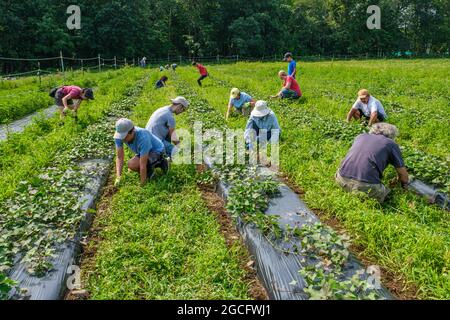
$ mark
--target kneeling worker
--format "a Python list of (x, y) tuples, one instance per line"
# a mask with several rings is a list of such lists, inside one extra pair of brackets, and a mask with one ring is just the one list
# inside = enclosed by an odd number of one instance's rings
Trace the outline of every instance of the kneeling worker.
[(384, 171), (389, 164), (393, 165), (396, 169), (400, 182), (405, 189), (409, 183), (409, 177), (401, 153), (399, 146), (393, 141), (399, 133), (397, 128), (391, 124), (383, 123), (377, 123), (372, 126), (369, 134), (365, 133), (358, 136), (355, 140), (352, 147), (343, 161), (336, 175), (336, 181), (342, 188), (348, 192), (357, 191), (367, 193), (369, 197), (373, 198), (382, 203), (390, 192), (389, 188), (385, 187), (381, 182)]
[(239, 92), (241, 91), (237, 88), (233, 88), (230, 94), (230, 98), (229, 102), (226, 116), (226, 120), (228, 120), (231, 111), (233, 107), (234, 107), (236, 111), (244, 115), (244, 116), (248, 116), (250, 113), (251, 109), (255, 106), (256, 100), (251, 97), (251, 96), (244, 92)]
[(119, 185), (122, 174), (124, 162), (124, 150), (123, 145), (124, 143), (137, 155), (128, 162), (128, 168), (133, 171), (140, 173), (141, 186), (145, 184), (147, 179), (151, 179), (154, 175), (154, 169), (158, 167), (166, 174), (168, 170), (168, 162), (165, 158), (164, 146), (160, 139), (155, 136), (146, 129), (135, 127), (131, 120), (122, 118), (116, 122), (116, 131), (114, 137), (116, 148), (116, 176), (115, 186)]
[(374, 97), (370, 95), (369, 90), (363, 89), (358, 92), (358, 98), (352, 107), (347, 117), (347, 121), (350, 122), (353, 118), (357, 120), (363, 117), (369, 121), (368, 126), (378, 122), (384, 122), (387, 118), (386, 113), (380, 101)]
[(164, 145), (167, 154), (172, 158), (175, 154), (177, 150), (176, 150), (175, 146), (179, 145), (180, 142), (175, 132), (176, 124), (174, 114), (178, 115), (182, 113), (187, 110), (189, 103), (184, 97), (178, 97), (172, 100), (172, 105), (163, 107), (155, 111), (150, 118), (145, 128), (154, 135), (161, 140)]
[(280, 70), (278, 75), (283, 84), (283, 86), (281, 90), (277, 95), (271, 96), (271, 98), (292, 99), (297, 99), (301, 97), (302, 97), (302, 92), (299, 85), (297, 81), (294, 77), (290, 76), (284, 71), (282, 70), (281, 72)]

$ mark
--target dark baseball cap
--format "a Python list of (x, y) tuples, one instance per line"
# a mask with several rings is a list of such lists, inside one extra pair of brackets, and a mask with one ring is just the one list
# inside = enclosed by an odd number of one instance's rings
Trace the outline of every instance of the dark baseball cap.
[(90, 100), (95, 100), (94, 98), (94, 94), (92, 89), (90, 88), (86, 88), (84, 89), (85, 95), (85, 97)]
[(293, 56), (291, 52), (287, 52), (284, 56), (284, 60), (285, 60), (290, 57), (294, 57)]

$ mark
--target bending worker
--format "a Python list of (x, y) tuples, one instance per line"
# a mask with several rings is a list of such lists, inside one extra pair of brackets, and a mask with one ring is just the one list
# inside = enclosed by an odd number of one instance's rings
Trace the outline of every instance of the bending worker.
[(202, 82), (205, 78), (209, 76), (209, 74), (206, 68), (201, 64), (194, 61), (192, 64), (195, 67), (199, 70), (200, 76), (198, 80), (197, 81), (200, 87), (201, 85), (202, 87)]
[(128, 119), (122, 118), (116, 122), (116, 131), (114, 136), (116, 147), (116, 178), (115, 185), (118, 186), (121, 180), (124, 162), (124, 143), (137, 155), (132, 159), (128, 161), (128, 168), (132, 171), (139, 173), (141, 185), (145, 184), (147, 180), (153, 178), (155, 168), (160, 168), (166, 174), (168, 170), (168, 162), (165, 158), (164, 146), (161, 140), (147, 130), (139, 127), (135, 127), (132, 121)]
[(381, 181), (386, 167), (390, 164), (394, 166), (397, 172), (399, 180), (405, 189), (409, 183), (409, 178), (401, 153), (399, 146), (393, 141), (399, 133), (397, 128), (391, 124), (383, 123), (377, 123), (372, 126), (369, 134), (365, 133), (358, 136), (355, 140), (352, 147), (343, 161), (336, 175), (336, 181), (345, 191), (350, 192), (357, 191), (367, 193), (369, 197), (373, 198), (382, 203), (390, 192), (390, 189), (384, 186)]
[[(77, 116), (77, 112), (81, 104), (85, 100), (94, 100), (94, 96), (92, 88), (81, 88), (77, 86), (64, 86), (56, 90), (55, 97), (55, 103), (59, 108), (61, 115), (61, 119), (64, 118), (69, 109), (73, 111), (75, 116)], [(73, 100), (77, 100), (77, 102), (73, 104)]]
[(370, 126), (375, 123), (379, 122), (383, 122), (387, 119), (387, 115), (380, 101), (371, 95), (366, 89), (363, 89), (358, 92), (358, 98), (352, 107), (347, 117), (347, 121), (350, 122), (353, 118), (357, 120), (361, 119), (363, 117), (370, 122), (367, 124)]
[(233, 107), (238, 113), (240, 113), (244, 115), (244, 116), (248, 116), (251, 110), (251, 108), (255, 106), (256, 100), (251, 97), (251, 96), (244, 92), (242, 92), (237, 88), (233, 88), (230, 94), (230, 98), (226, 115), (226, 120), (228, 120), (230, 113)]
[(167, 76), (163, 76), (156, 82), (155, 87), (157, 89), (158, 89), (162, 88), (166, 86), (166, 82), (168, 81), (168, 77)]
[(270, 97), (273, 98), (278, 98), (285, 99), (283, 98), (293, 99), (297, 99), (303, 96), (299, 85), (297, 81), (293, 77), (288, 75), (285, 71), (280, 71), (278, 75), (279, 77), (282, 81), (283, 82), (283, 86), (281, 90), (277, 95), (273, 96)]
[(177, 136), (175, 131), (176, 125), (174, 114), (178, 115), (182, 113), (187, 110), (189, 103), (184, 97), (178, 97), (172, 100), (172, 105), (160, 108), (153, 113), (148, 122), (145, 128), (154, 135), (161, 140), (164, 145), (166, 153), (172, 158), (178, 150), (174, 147), (179, 145), (180, 141)]

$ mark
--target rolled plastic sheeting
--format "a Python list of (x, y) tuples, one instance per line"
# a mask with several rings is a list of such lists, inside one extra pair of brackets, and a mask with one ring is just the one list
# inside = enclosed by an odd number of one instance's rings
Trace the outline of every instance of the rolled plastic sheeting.
[[(27, 289), (27, 295), (20, 299), (33, 300), (58, 300), (63, 298), (67, 289), (66, 281), (69, 276), (68, 271), (69, 266), (76, 265), (77, 257), (81, 250), (81, 246), (80, 242), (84, 234), (89, 228), (93, 219), (93, 215), (87, 211), (95, 207), (95, 203), (99, 196), (102, 188), (105, 184), (109, 174), (112, 158), (104, 159), (85, 160), (79, 164), (83, 174), (88, 177), (88, 181), (84, 190), (80, 191), (79, 203), (82, 203), (83, 217), (75, 237), (57, 246), (55, 257), (51, 259), (52, 269), (45, 276), (41, 278), (33, 276), (28, 273), (24, 264), (16, 263), (9, 275), (10, 278), (18, 282), (18, 288)], [(13, 298), (17, 297), (16, 292), (12, 292)]]
[(26, 127), (30, 125), (35, 117), (42, 113), (45, 118), (49, 118), (54, 115), (54, 114), (59, 108), (55, 105), (41, 111), (36, 112), (23, 118), (4, 125), (0, 125), (0, 141), (7, 140), (8, 133), (19, 133), (25, 130)]
[[(301, 239), (292, 238), (288, 241), (268, 238), (252, 223), (246, 223), (238, 216), (236, 220), (237, 229), (243, 238), (250, 253), (254, 257), (258, 276), (272, 300), (307, 300), (308, 296), (304, 291), (306, 283), (298, 271), (311, 264), (315, 262), (299, 254), (290, 253), (295, 246), (301, 247)], [(271, 200), (265, 214), (279, 216), (279, 225), (285, 231), (287, 226), (300, 227), (304, 225), (313, 225), (320, 220), (288, 186), (280, 182), (280, 196)], [(348, 280), (360, 270), (365, 268), (354, 255), (350, 254), (348, 259), (343, 269), (344, 278), (339, 280), (344, 281)], [(218, 181), (218, 192), (226, 201), (231, 187), (222, 181)], [(385, 299), (390, 300), (396, 299), (386, 288), (382, 287), (376, 290), (379, 295)], [(280, 181), (275, 175), (266, 168), (259, 168), (259, 175), (271, 175)], [(206, 157), (205, 162), (208, 167), (213, 168), (212, 160)], [(365, 272), (363, 279), (367, 280), (368, 276)]]
[(450, 211), (450, 200), (448, 196), (444, 193), (439, 191), (433, 187), (428, 185), (423, 182), (419, 180), (414, 180), (408, 185), (408, 189), (413, 191), (419, 195), (426, 197), (429, 202), (437, 205), (442, 208)]

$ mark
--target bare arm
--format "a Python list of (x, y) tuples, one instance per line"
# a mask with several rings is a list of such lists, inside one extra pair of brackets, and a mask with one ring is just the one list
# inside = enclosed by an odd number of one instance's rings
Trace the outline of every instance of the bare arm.
[(71, 95), (70, 94), (62, 98), (63, 106), (66, 108), (68, 108), (67, 101), (71, 99)]
[(347, 122), (350, 122), (357, 110), (353, 108), (349, 111), (349, 112), (347, 116)]
[(226, 116), (226, 120), (228, 120), (232, 107), (232, 104), (230, 103), (229, 102), (227, 111)]
[(120, 178), (122, 174), (124, 161), (124, 151), (123, 147), (121, 148), (116, 148), (116, 174), (117, 178)]
[(398, 176), (403, 188), (406, 188), (409, 183), (409, 176), (407, 171), (405, 167), (401, 167), (396, 169)]
[(149, 156), (148, 155), (143, 156), (139, 159), (140, 163), (140, 179), (142, 187), (145, 184), (147, 180), (147, 165)]
[(369, 126), (370, 126), (375, 123), (376, 123), (378, 118), (378, 114), (375, 110), (375, 112), (372, 112), (370, 118), (368, 125)]
[(169, 136), (171, 137), (171, 141), (176, 145), (178, 145), (180, 142), (176, 134), (175, 129), (176, 128), (169, 128)]

